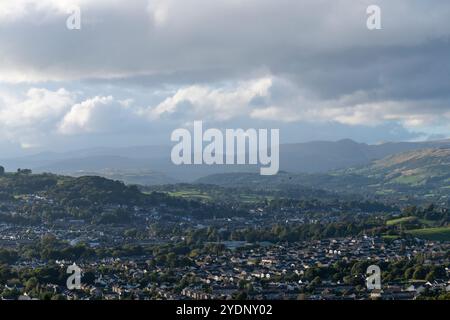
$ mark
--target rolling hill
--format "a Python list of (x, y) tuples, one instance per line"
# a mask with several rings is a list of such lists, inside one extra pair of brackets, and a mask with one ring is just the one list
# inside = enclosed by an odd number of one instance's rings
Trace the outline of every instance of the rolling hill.
[(197, 183), (208, 184), (216, 184), (224, 186), (243, 186), (252, 188), (267, 188), (278, 189), (286, 185), (306, 186), (341, 193), (350, 193), (370, 196), (391, 197), (393, 201), (400, 200), (406, 197), (410, 200), (414, 199), (449, 202), (450, 198), (450, 147), (439, 147), (410, 151), (386, 157), (380, 160), (376, 160), (368, 165), (332, 171), (324, 174), (300, 174), (281, 172), (276, 176), (263, 177), (256, 174), (219, 174), (199, 179)]
[(442, 188), (446, 188), (450, 186), (450, 148), (437, 148), (433, 149), (426, 149), (407, 152), (395, 155), (379, 160), (374, 161), (372, 165), (359, 169), (348, 169), (343, 172), (362, 175), (379, 180), (382, 183), (386, 185), (403, 185), (413, 187), (419, 187), (424, 186)]

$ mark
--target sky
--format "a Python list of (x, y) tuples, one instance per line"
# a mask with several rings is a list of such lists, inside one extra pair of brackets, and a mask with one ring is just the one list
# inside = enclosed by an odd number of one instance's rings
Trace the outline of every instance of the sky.
[[(61, 151), (100, 146), (169, 145), (172, 129), (190, 127), (195, 120), (202, 120), (205, 127), (224, 128), (278, 128), (283, 143), (350, 138), (360, 142), (405, 141), (450, 138), (450, 1), (441, 0), (185, 0), (0, 0), (0, 157), (40, 152), (44, 150)], [(374, 4), (381, 8), (381, 30), (367, 29), (367, 7)], [(81, 29), (70, 30), (66, 25), (75, 7), (81, 10)]]

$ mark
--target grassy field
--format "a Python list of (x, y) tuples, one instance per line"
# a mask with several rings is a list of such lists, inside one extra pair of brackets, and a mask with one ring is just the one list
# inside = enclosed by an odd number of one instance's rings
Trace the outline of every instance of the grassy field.
[(189, 199), (193, 199), (207, 201), (212, 200), (212, 197), (209, 195), (205, 193), (199, 192), (201, 191), (191, 190), (181, 190), (183, 191), (172, 192), (168, 193), (172, 196), (176, 197), (180, 197)]
[(394, 183), (404, 184), (411, 185), (417, 185), (423, 182), (424, 178), (422, 176), (418, 175), (411, 175), (407, 176), (401, 176), (396, 178), (391, 181)]
[(189, 199), (207, 202), (210, 201), (234, 201), (251, 204), (254, 203), (260, 203), (266, 200), (272, 200), (275, 198), (272, 196), (264, 196), (256, 194), (251, 193), (239, 192), (233, 192), (228, 190), (214, 189), (208, 190), (199, 188), (189, 187), (184, 188), (179, 188), (176, 190), (166, 191), (162, 191), (174, 197), (180, 197), (185, 199)]
[(382, 235), (382, 237), (384, 240), (393, 241), (391, 240), (396, 240), (400, 238), (400, 236), (394, 235)]
[(450, 226), (446, 226), (448, 227), (432, 228), (418, 229), (406, 231), (408, 233), (418, 238), (421, 238), (429, 240), (440, 241), (450, 241)]
[(396, 219), (389, 220), (385, 223), (389, 226), (391, 226), (401, 224), (407, 222), (413, 221), (417, 219), (418, 218), (414, 217), (410, 216), (412, 217), (404, 217)]

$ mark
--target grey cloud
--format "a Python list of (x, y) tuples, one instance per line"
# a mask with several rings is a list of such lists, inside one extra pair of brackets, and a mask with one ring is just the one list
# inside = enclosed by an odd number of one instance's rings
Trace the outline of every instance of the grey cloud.
[[(376, 126), (393, 126), (406, 131), (390, 131), (389, 137), (410, 137), (405, 122), (413, 123), (414, 116), (424, 121), (441, 117), (445, 121), (450, 110), (450, 62), (448, 58), (450, 51), (450, 2), (435, 0), (380, 0), (376, 2), (382, 9), (382, 30), (367, 31), (365, 8), (374, 1), (333, 0), (224, 0), (108, 1), (70, 0), (81, 5), (82, 13), (82, 29), (78, 31), (67, 30), (64, 23), (68, 15), (56, 0), (45, 0), (43, 5), (27, 7), (22, 13), (8, 16), (0, 3), (0, 87), (10, 88), (10, 83), (19, 82), (18, 87), (36, 87), (56, 90), (61, 87), (85, 93), (78, 103), (96, 96), (113, 96), (118, 100), (132, 98), (136, 100), (135, 108), (150, 110), (183, 89), (198, 85), (208, 92), (218, 91), (235, 92), (240, 83), (266, 77), (274, 80), (268, 94), (255, 96), (236, 108), (231, 117), (234, 122), (251, 124), (262, 120), (252, 116), (252, 111), (265, 112), (274, 123), (283, 118), (301, 115), (295, 120), (311, 128), (331, 120), (335, 132), (354, 134), (368, 117), (381, 121), (374, 127), (367, 128), (367, 137), (376, 135)], [(157, 120), (142, 119), (134, 114), (120, 114), (134, 130), (135, 138), (206, 114), (211, 121), (217, 121), (214, 112), (221, 113), (220, 105), (213, 102), (200, 107), (186, 99), (180, 102), (176, 113), (164, 116)], [(110, 135), (134, 131), (117, 127)], [(104, 118), (114, 129), (117, 118)], [(296, 128), (293, 124), (284, 124), (288, 128)], [(225, 116), (221, 123), (229, 123)], [(416, 132), (425, 129), (418, 126)], [(114, 105), (111, 110), (120, 110)]]

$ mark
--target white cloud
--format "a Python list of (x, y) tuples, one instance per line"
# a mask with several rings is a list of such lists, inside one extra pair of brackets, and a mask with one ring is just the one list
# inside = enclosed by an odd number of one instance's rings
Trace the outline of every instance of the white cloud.
[(47, 125), (48, 123), (62, 115), (74, 101), (73, 94), (62, 88), (56, 91), (52, 91), (42, 88), (30, 88), (26, 94), (24, 100), (19, 101), (16, 97), (8, 96), (4, 96), (2, 106), (0, 106), (0, 123), (4, 126), (10, 128), (23, 128), (32, 126), (36, 127), (37, 126), (41, 127)]
[(131, 130), (137, 126), (149, 121), (140, 118), (137, 111), (141, 110), (136, 107), (131, 99), (117, 100), (110, 96), (97, 96), (85, 99), (78, 103), (75, 101), (84, 94), (80, 92), (74, 93), (62, 88), (54, 91), (43, 88), (31, 88), (23, 95), (16, 95), (0, 92), (0, 142), (5, 141), (18, 143), (24, 148), (32, 148), (46, 145), (50, 138), (83, 134), (107, 133)]
[(399, 124), (413, 132), (433, 127), (432, 132), (445, 132), (449, 130), (450, 113), (439, 100), (406, 101), (388, 100), (375, 101), (368, 93), (360, 92), (335, 99), (323, 100), (286, 79), (271, 76), (245, 81), (223, 83), (219, 86), (197, 85), (179, 88), (159, 102), (145, 108), (129, 97), (116, 98), (111, 95), (99, 95), (90, 97), (81, 91), (75, 93), (62, 88), (53, 91), (45, 88), (32, 88), (20, 95), (0, 91), (0, 143), (5, 141), (14, 142), (25, 148), (34, 148), (38, 146), (49, 146), (49, 141), (62, 140), (69, 137), (82, 136), (92, 139), (99, 135), (103, 136), (133, 133), (139, 135), (163, 127), (165, 123), (180, 125), (199, 119), (209, 122), (219, 122), (260, 120), (290, 123), (336, 123), (351, 126), (359, 126), (376, 127), (388, 122)]
[(156, 26), (163, 26), (167, 21), (169, 14), (169, 10), (171, 10), (171, 2), (166, 0), (149, 0), (148, 3), (147, 9), (150, 15), (150, 16), (154, 21)]
[(23, 97), (19, 97), (9, 94), (0, 93), (0, 132), (4, 140), (15, 141), (26, 147), (37, 145), (45, 141), (45, 136), (51, 133), (54, 128), (54, 123), (59, 120), (74, 102), (74, 95), (63, 88), (53, 91), (42, 88), (30, 88)]
[(111, 96), (98, 96), (84, 100), (80, 103), (74, 105), (58, 124), (58, 133), (65, 135), (90, 134), (101, 133), (111, 133), (130, 132), (139, 127), (149, 125), (148, 121), (140, 117), (138, 113), (141, 109), (137, 107), (132, 99), (118, 100)]
[[(323, 100), (310, 96), (303, 96), (300, 89), (297, 93), (282, 101), (271, 101), (271, 105), (253, 109), (250, 113), (250, 118), (286, 122), (301, 122), (320, 123), (333, 122), (351, 126), (368, 126), (375, 127), (387, 122), (397, 123), (410, 130), (422, 130), (427, 127), (434, 126), (447, 129), (450, 118), (450, 112), (445, 111), (448, 107), (445, 100), (436, 99), (415, 101), (416, 100), (383, 100), (375, 101), (369, 94), (362, 92), (357, 92), (353, 94), (330, 100)], [(292, 94), (292, 88), (288, 89)]]
[(272, 85), (272, 79), (269, 77), (242, 82), (230, 87), (213, 88), (206, 86), (191, 86), (184, 88), (178, 90), (174, 95), (169, 97), (155, 107), (144, 111), (151, 119), (155, 119), (180, 113), (188, 115), (192, 119), (193, 117), (223, 121), (246, 114), (251, 107), (250, 104), (253, 99), (260, 97), (267, 97), (269, 94), (269, 90)]
[(374, 94), (370, 92), (359, 91), (333, 99), (322, 99), (313, 93), (286, 79), (273, 76), (268, 76), (248, 81), (214, 87), (203, 85), (189, 86), (178, 90), (159, 104), (142, 110), (141, 114), (147, 116), (152, 120), (172, 118), (188, 121), (199, 119), (217, 121), (225, 121), (244, 118), (291, 123), (297, 122), (304, 123), (323, 123), (332, 122), (352, 126), (364, 126), (375, 127), (387, 122), (397, 123), (411, 130), (418, 130), (431, 126), (446, 128), (450, 119), (445, 100), (434, 99), (417, 101), (413, 100), (398, 100), (374, 99)]
[(107, 97), (96, 97), (84, 101), (73, 106), (69, 112), (65, 115), (59, 127), (59, 131), (64, 134), (72, 134), (86, 132), (94, 132), (100, 129), (95, 120), (101, 120), (105, 116), (104, 111), (108, 112), (109, 111), (104, 109), (114, 101), (112, 95)]

